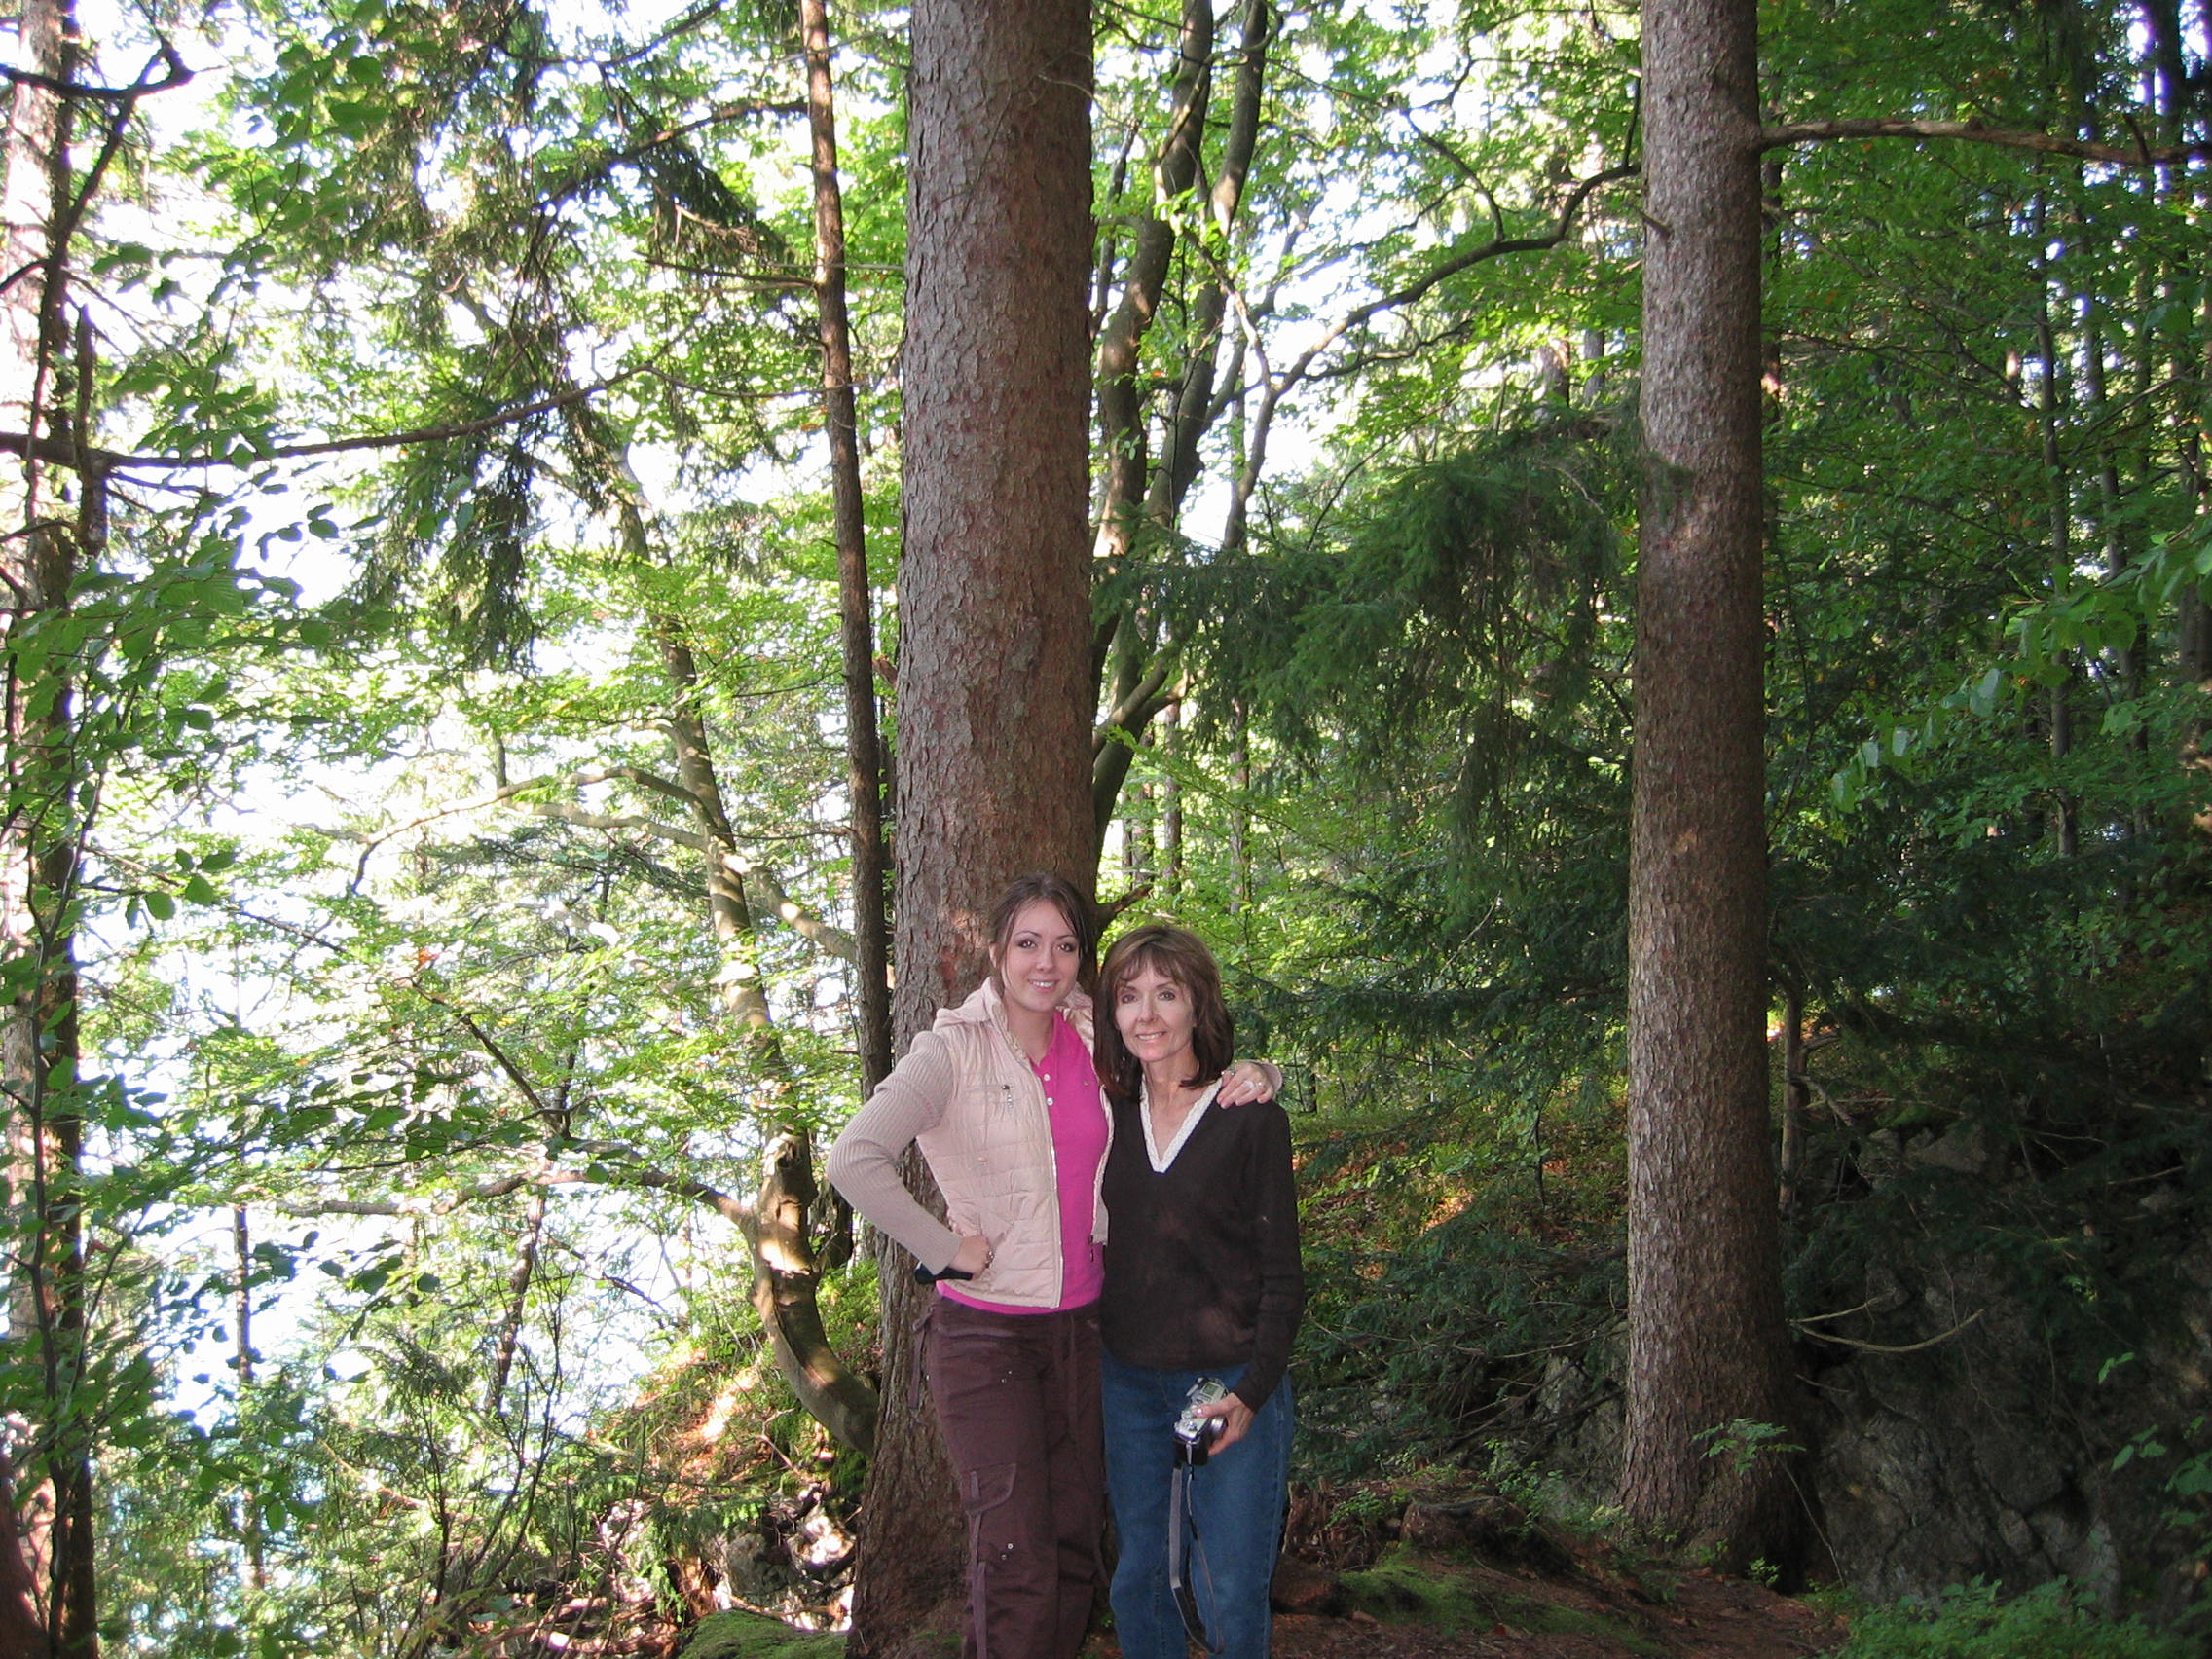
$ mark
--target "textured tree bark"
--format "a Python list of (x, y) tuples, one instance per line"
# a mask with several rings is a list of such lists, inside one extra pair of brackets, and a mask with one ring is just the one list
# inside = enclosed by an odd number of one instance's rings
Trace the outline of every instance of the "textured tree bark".
[[(233, 1237), (238, 1282), (234, 1300), (235, 1364), (240, 1399), (245, 1399), (255, 1381), (255, 1353), (252, 1337), (251, 1246), (249, 1211), (242, 1205), (234, 1207), (232, 1214)], [(241, 1493), (240, 1540), (246, 1566), (246, 1582), (256, 1593), (267, 1588), (266, 1555), (258, 1490), (249, 1483)], [(247, 1154), (242, 1129), (236, 1148), (242, 1167)], [(0, 1644), (0, 1655), (7, 1650)]]
[(811, 133), (816, 249), (814, 277), (823, 358), (822, 396), (831, 468), (834, 532), (837, 550), (851, 830), (851, 887), (863, 1096), (890, 1070), (892, 1048), (881, 755), (873, 663), (872, 595), (868, 572), (845, 272), (845, 236), (837, 159), (830, 35), (825, 0), (800, 0)]
[[(1058, 870), (1088, 892), (1096, 869), (1090, 808), (1090, 651), (1087, 466), (1090, 34), (1087, 0), (919, 0), (912, 13), (907, 329), (903, 359), (905, 538), (900, 583), (894, 1026), (902, 1043), (982, 977), (989, 909), (1007, 880), (1033, 867)], [(964, 1529), (921, 1382), (913, 1324), (920, 1303), (903, 1253), (888, 1249), (883, 1266), (881, 1420), (866, 1496), (851, 1648), (869, 1658), (917, 1651), (958, 1620)]]
[[(0, 308), (9, 347), (0, 364), (0, 427), (24, 435), (22, 470), (0, 490), (0, 581), (7, 588), (5, 813), (0, 831), (0, 946), (8, 971), (5, 1034), (0, 1034), (0, 1078), (6, 1089), (10, 1336), (41, 1368), (44, 1404), (24, 1471), (47, 1522), (31, 1545), (45, 1581), (35, 1584), (45, 1630), (42, 1653), (88, 1659), (97, 1654), (91, 1421), (81, 1392), (87, 1321), (80, 1170), (83, 1129), (77, 1114), (78, 991), (71, 914), (82, 830), (68, 674), (51, 664), (24, 667), (17, 637), (64, 614), (83, 545), (104, 535), (103, 485), (86, 464), (72, 379), (90, 374), (69, 356), (66, 279), (71, 99), (47, 88), (14, 84), (3, 157), (7, 287)], [(21, 66), (66, 84), (79, 58), (75, 19), (66, 0), (26, 0), (18, 23)], [(80, 498), (74, 503), (41, 457), (48, 445), (78, 460)]]
[(0, 1659), (44, 1659), (48, 1651), (46, 1632), (40, 1613), (38, 1591), (30, 1570), (18, 1522), (12, 1468), (4, 1446), (0, 1446)]
[(1744, 1421), (1788, 1426), (1791, 1419), (1766, 1072), (1763, 642), (1760, 555), (1759, 211), (1754, 0), (1649, 0), (1644, 9), (1645, 209), (1643, 428), (1648, 449), (1640, 547), (1630, 908), (1630, 1351), (1624, 1504), (1638, 1521), (1715, 1546), (1722, 1560), (1780, 1559), (1789, 1519), (1785, 1464), (1775, 1456), (1708, 1457), (1697, 1438)]

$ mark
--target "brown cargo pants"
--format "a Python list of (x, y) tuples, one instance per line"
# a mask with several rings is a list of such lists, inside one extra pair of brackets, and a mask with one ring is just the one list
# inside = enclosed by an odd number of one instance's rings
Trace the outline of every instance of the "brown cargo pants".
[(962, 1659), (1073, 1659), (1088, 1629), (1098, 1583), (1105, 1507), (1099, 1370), (1101, 1350), (1097, 1306), (1051, 1313), (1009, 1314), (975, 1309), (939, 1296), (925, 1315), (924, 1371), (953, 1469), (969, 1530), (969, 1610)]

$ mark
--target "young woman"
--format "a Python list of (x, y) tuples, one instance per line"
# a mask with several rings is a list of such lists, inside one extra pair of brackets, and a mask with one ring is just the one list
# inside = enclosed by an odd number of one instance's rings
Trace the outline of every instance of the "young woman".
[[(911, 1253), (938, 1293), (926, 1316), (923, 1366), (969, 1521), (970, 1595), (965, 1659), (1073, 1659), (1091, 1615), (1104, 1513), (1099, 1393), (1099, 1302), (1106, 1219), (1098, 1189), (1112, 1129), (1089, 1049), (1096, 925), (1092, 906), (1069, 881), (1039, 873), (1018, 879), (995, 906), (988, 980), (957, 1008), (942, 1010), (831, 1147), (828, 1176), (855, 1208)], [(917, 1141), (947, 1204), (942, 1223), (907, 1194), (896, 1166)], [(1246, 1061), (1224, 1094), (1245, 1101), (1272, 1096), (1279, 1073)]]
[[(1170, 1583), (1173, 1564), (1210, 1644), (1228, 1659), (1268, 1659), (1271, 1631), (1269, 1592), (1283, 1522), (1292, 1424), (1291, 1389), (1285, 1371), (1304, 1298), (1287, 1117), (1272, 1103), (1221, 1111), (1234, 1038), (1213, 958), (1195, 934), (1153, 924), (1124, 935), (1108, 953), (1101, 993), (1113, 1018), (1099, 1036), (1099, 1068), (1112, 1100), (1115, 1129), (1102, 1189), (1114, 1231), (1105, 1257), (1103, 1399), (1109, 1482), (1121, 1551), (1111, 1589), (1118, 1638), (1124, 1659), (1186, 1659), (1185, 1620)], [(1228, 1395), (1198, 1413), (1220, 1423), (1204, 1463), (1190, 1470), (1184, 1515), (1170, 1513), (1178, 1441), (1174, 1427), (1201, 1376), (1226, 1383)], [(1171, 1564), (1171, 1536), (1180, 1530), (1189, 1559)]]

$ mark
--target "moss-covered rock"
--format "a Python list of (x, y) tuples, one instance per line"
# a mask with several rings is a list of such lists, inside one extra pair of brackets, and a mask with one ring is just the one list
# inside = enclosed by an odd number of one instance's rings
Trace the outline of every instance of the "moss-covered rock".
[(1346, 1606), (1386, 1623), (1416, 1623), (1449, 1633), (1491, 1630), (1498, 1626), (1529, 1634), (1582, 1635), (1613, 1642), (1633, 1653), (1662, 1655), (1666, 1646), (1629, 1623), (1591, 1606), (1578, 1606), (1544, 1595), (1480, 1564), (1423, 1552), (1401, 1544), (1392, 1546), (1369, 1569), (1345, 1573), (1340, 1581)]
[(846, 1643), (843, 1634), (802, 1631), (766, 1615), (734, 1610), (715, 1614), (699, 1622), (679, 1651), (679, 1659), (843, 1659)]

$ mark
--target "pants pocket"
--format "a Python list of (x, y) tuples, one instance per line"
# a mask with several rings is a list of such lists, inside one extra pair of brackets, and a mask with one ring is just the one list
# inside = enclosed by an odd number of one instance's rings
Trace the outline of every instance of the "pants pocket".
[(967, 1468), (959, 1476), (963, 1509), (970, 1519), (977, 1521), (1012, 1498), (1018, 1474), (1018, 1464), (1010, 1462)]

